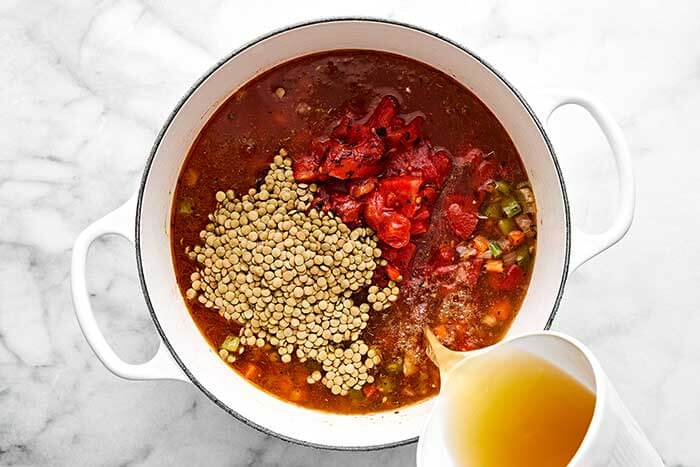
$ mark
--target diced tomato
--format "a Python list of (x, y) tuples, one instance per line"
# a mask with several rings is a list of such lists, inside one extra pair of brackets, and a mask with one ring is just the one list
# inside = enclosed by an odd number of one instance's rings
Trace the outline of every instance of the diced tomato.
[(369, 178), (358, 180), (354, 180), (350, 182), (348, 186), (350, 194), (356, 198), (359, 198), (371, 192), (376, 188), (377, 184), (377, 179), (374, 177), (367, 177)]
[(296, 156), (293, 162), (293, 170), (294, 178), (300, 182), (307, 182), (324, 180), (328, 177), (320, 172), (320, 166), (322, 161), (329, 149), (328, 141), (322, 141), (317, 139), (312, 141), (310, 146), (309, 153)]
[(296, 157), (293, 162), (293, 170), (294, 178), (299, 182), (310, 182), (320, 180), (320, 175), (318, 171), (319, 167), (319, 163), (314, 160), (312, 156), (308, 155), (301, 155)]
[(449, 173), (451, 169), (452, 165), (452, 159), (449, 153), (445, 150), (440, 150), (433, 153), (432, 161), (435, 171), (435, 177), (428, 180), (438, 185), (442, 184)]
[(383, 256), (388, 262), (405, 272), (409, 267), (412, 260), (415, 254), (416, 245), (410, 241), (407, 245), (400, 249), (385, 247), (381, 247)]
[(411, 235), (418, 235), (427, 232), (429, 229), (429, 222), (427, 221), (420, 221), (412, 220), (411, 223), (411, 229), (410, 231)]
[(446, 204), (447, 218), (450, 225), (453, 230), (458, 237), (464, 240), (468, 239), (474, 231), (478, 223), (477, 211), (477, 206), (471, 198), (461, 195), (453, 195), (448, 198)]
[(325, 211), (329, 209), (330, 195), (323, 185), (320, 185), (318, 188), (312, 203), (312, 208)]
[(401, 248), (407, 245), (410, 239), (410, 231), (411, 225), (409, 219), (398, 213), (390, 213), (385, 215), (381, 223), (377, 228), (377, 235), (382, 241), (395, 248)]
[(418, 208), (418, 204), (417, 199), (422, 181), (420, 177), (406, 175), (386, 178), (380, 181), (378, 189), (382, 193), (387, 207), (397, 212), (410, 219), (416, 212)]
[(333, 193), (330, 197), (329, 204), (332, 211), (341, 218), (344, 223), (353, 224), (359, 222), (363, 207), (363, 204), (358, 200), (349, 194), (337, 193)]
[(383, 220), (384, 215), (387, 213), (388, 209), (386, 206), (384, 196), (378, 189), (369, 194), (365, 206), (365, 210), (364, 212), (365, 218), (369, 226), (376, 230)]
[(401, 122), (400, 126), (392, 124), (392, 125), (387, 131), (386, 139), (390, 147), (395, 148), (402, 147), (406, 148), (412, 146), (421, 135), (421, 129), (425, 119), (419, 115), (406, 125)]
[(426, 221), (426, 222), (430, 220), (430, 211), (427, 207), (423, 206), (421, 206), (412, 218), (412, 221), (416, 222), (417, 221)]
[(342, 117), (331, 133), (331, 137), (337, 139), (343, 140), (347, 140), (350, 130), (353, 125), (353, 121), (354, 119), (352, 115), (348, 113)]
[(402, 276), (401, 271), (396, 267), (391, 264), (387, 264), (385, 267), (388, 276), (390, 280), (394, 281), (398, 280), (398, 278)]
[(396, 153), (389, 158), (386, 169), (386, 173), (390, 176), (407, 174), (420, 175), (425, 183), (431, 183), (437, 185), (441, 185), (446, 177), (449, 173), (451, 166), (451, 159), (447, 152), (443, 150), (434, 152), (427, 143), (424, 142), (405, 151)]
[(319, 170), (321, 174), (326, 174), (339, 179), (361, 178), (378, 174), (382, 169), (380, 161), (384, 153), (384, 145), (381, 139), (374, 135), (369, 135), (367, 138), (354, 145), (343, 144), (333, 140), (329, 144), (329, 149), (325, 159), (322, 163)]
[(511, 291), (521, 285), (524, 279), (524, 273), (521, 267), (515, 264), (513, 264), (505, 271), (504, 276), (501, 282), (501, 289), (507, 291)]
[(431, 205), (436, 200), (438, 195), (437, 191), (434, 187), (430, 186), (425, 186), (421, 191), (421, 196), (424, 205), (427, 204)]
[(387, 95), (383, 97), (368, 120), (366, 126), (370, 128), (387, 128), (397, 114), (399, 109), (399, 105), (398, 101), (395, 97)]

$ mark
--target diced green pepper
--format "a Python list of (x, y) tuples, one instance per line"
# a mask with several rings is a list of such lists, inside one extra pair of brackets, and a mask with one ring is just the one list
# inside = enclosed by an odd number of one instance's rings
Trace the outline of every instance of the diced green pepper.
[(501, 217), (501, 208), (500, 203), (489, 203), (491, 204), (487, 204), (483, 214), (489, 218), (494, 219)]
[(386, 376), (381, 376), (378, 380), (377, 386), (382, 393), (390, 393), (394, 391), (396, 386), (393, 378)]
[(529, 245), (525, 244), (519, 247), (516, 251), (516, 261), (519, 266), (523, 266), (528, 262), (530, 258)]
[(348, 397), (352, 400), (360, 400), (364, 399), (364, 395), (361, 390), (357, 390), (353, 389), (349, 391), (348, 392)]
[(517, 228), (517, 227), (513, 219), (509, 218), (503, 218), (505, 219), (500, 219), (498, 222), (498, 226), (501, 232), (504, 236), (506, 235)]
[(522, 209), (519, 203), (513, 198), (505, 198), (501, 203), (501, 207), (505, 215), (509, 218), (511, 218), (521, 213)]
[(193, 203), (191, 199), (186, 198), (184, 199), (183, 199), (179, 206), (178, 211), (181, 214), (191, 214), (193, 211)]
[(489, 249), (491, 253), (493, 258), (497, 258), (501, 256), (502, 252), (503, 252), (501, 246), (494, 242), (489, 242)]
[(238, 336), (230, 335), (229, 336), (228, 335), (222, 344), (221, 343), (221, 348), (226, 350), (230, 352), (234, 352), (238, 350), (240, 342), (240, 338)]
[(392, 373), (399, 373), (402, 369), (402, 359), (398, 358), (386, 364), (385, 368), (387, 372)]
[(511, 188), (509, 184), (507, 182), (503, 181), (496, 181), (495, 184), (495, 189), (500, 192), (507, 195), (511, 192)]

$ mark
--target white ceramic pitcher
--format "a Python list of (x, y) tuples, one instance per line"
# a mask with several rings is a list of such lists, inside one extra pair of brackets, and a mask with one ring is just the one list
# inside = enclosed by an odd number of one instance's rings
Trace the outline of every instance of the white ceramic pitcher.
[[(663, 462), (625, 406), (598, 361), (589, 349), (573, 338), (556, 332), (535, 332), (504, 341), (481, 351), (469, 352), (459, 361), (448, 366), (447, 371), (441, 374), (444, 388), (450, 384), (450, 376), (458, 372), (467, 359), (478, 358), (486, 352), (507, 346), (528, 352), (544, 359), (573, 377), (595, 394), (596, 400), (593, 416), (587, 432), (579, 448), (569, 464), (570, 467), (606, 466), (613, 467), (642, 467), (663, 466)], [(446, 398), (441, 396), (435, 405), (418, 444), (417, 457), (417, 467), (456, 466), (446, 446), (445, 423), (447, 409)]]

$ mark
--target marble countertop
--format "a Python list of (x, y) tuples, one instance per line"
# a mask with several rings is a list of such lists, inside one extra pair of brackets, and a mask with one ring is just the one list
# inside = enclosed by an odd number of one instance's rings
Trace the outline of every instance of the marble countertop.
[[(700, 90), (700, 4), (691, 1), (589, 2), (471, 2), (470, 7), (413, 1), (355, 1), (334, 8), (333, 2), (244, 3), (214, 1), (186, 2), (119, 0), (114, 1), (28, 2), (5, 0), (0, 3), (0, 385), (0, 465), (171, 465), (175, 464), (289, 466), (413, 465), (415, 445), (372, 453), (325, 452), (296, 446), (264, 435), (233, 420), (191, 385), (174, 382), (126, 382), (108, 372), (89, 349), (74, 318), (69, 289), (69, 266), (72, 244), (77, 234), (90, 223), (125, 201), (136, 188), (145, 158), (164, 119), (190, 84), (216, 61), (237, 46), (275, 27), (322, 16), (369, 15), (415, 23), (460, 41), (490, 61), (523, 91), (569, 86), (598, 96), (618, 119), (630, 144), (638, 185), (636, 223), (623, 241), (572, 275), (554, 329), (575, 335), (594, 350), (631, 410), (669, 466), (700, 465), (700, 353), (698, 295), (700, 253), (695, 236), (700, 230), (700, 157), (698, 153)], [(133, 251), (126, 241), (109, 238), (97, 242), (89, 261), (89, 285), (101, 327), (119, 354), (134, 362), (147, 360), (158, 342), (138, 287)], [(580, 109), (562, 109), (551, 119), (551, 131), (565, 170), (577, 224), (589, 230), (601, 229), (612, 219), (615, 188), (609, 152), (599, 131)]]

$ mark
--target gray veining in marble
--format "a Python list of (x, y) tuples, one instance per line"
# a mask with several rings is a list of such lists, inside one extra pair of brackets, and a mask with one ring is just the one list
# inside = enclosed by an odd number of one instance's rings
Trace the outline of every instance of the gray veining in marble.
[[(136, 187), (144, 159), (162, 122), (188, 86), (222, 55), (272, 28), (315, 17), (357, 14), (393, 18), (422, 25), (462, 42), (486, 58), (526, 92), (557, 87), (580, 89), (599, 97), (617, 117), (629, 141), (638, 182), (638, 210), (631, 232), (621, 243), (583, 267), (572, 277), (554, 328), (578, 337), (596, 352), (624, 399), (669, 465), (700, 466), (700, 347), (699, 272), (700, 157), (697, 143), (700, 132), (700, 3), (689, 1), (486, 2), (384, 1), (282, 3), (205, 1), (176, 3), (168, 1), (1, 1), (0, 6), (0, 456), (1, 465), (211, 465), (302, 466), (413, 465), (414, 446), (372, 453), (325, 452), (295, 446), (261, 434), (233, 420), (190, 385), (174, 382), (127, 382), (114, 377), (97, 360), (83, 338), (73, 314), (69, 290), (69, 259), (73, 240), (84, 227), (127, 199)], [(107, 238), (96, 243), (89, 261), (89, 285), (102, 329), (119, 354), (132, 361), (145, 361), (158, 343), (139, 291), (132, 248), (126, 241)], [(551, 121), (552, 136), (566, 170), (576, 221), (587, 229), (600, 229), (613, 217), (614, 167), (599, 132), (580, 109), (562, 109)]]

